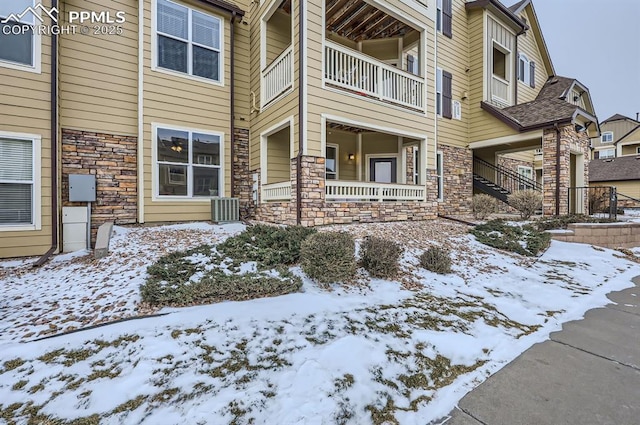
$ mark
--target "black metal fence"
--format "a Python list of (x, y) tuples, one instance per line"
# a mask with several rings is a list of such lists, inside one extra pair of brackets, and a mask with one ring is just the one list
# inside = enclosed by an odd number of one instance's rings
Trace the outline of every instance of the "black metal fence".
[(617, 219), (617, 192), (615, 187), (611, 186), (605, 186), (601, 187), (572, 187), (568, 188), (568, 210), (570, 214), (607, 215), (611, 219)]

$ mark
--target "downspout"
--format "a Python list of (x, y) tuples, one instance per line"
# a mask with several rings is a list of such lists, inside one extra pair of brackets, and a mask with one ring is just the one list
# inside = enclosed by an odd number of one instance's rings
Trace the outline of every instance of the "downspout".
[[(58, 235), (58, 156), (58, 105), (57, 98), (58, 84), (57, 80), (58, 60), (58, 35), (52, 32), (51, 39), (51, 53), (50, 78), (51, 92), (50, 96), (51, 114), (51, 133), (50, 137), (51, 151), (51, 209), (52, 231), (52, 240), (50, 249), (34, 263), (34, 267), (38, 267), (44, 264), (57, 249), (59, 244)], [(58, 6), (58, 0), (52, 0), (52, 8), (57, 10)]]
[(561, 166), (560, 161), (560, 157), (561, 137), (559, 128), (557, 122), (554, 126), (556, 133), (556, 177), (555, 200), (555, 215), (558, 216), (560, 215), (560, 170)]
[(298, 107), (299, 129), (299, 142), (296, 166), (296, 224), (301, 226), (302, 218), (302, 186), (301, 188), (302, 179), (301, 175), (302, 171), (302, 161), (304, 141), (304, 120), (303, 113), (304, 91), (303, 87), (306, 81), (303, 81), (304, 65), (304, 24), (304, 0), (298, 1), (299, 7), (299, 78), (298, 91), (299, 103)]
[(235, 156), (235, 130), (234, 126), (235, 122), (235, 62), (234, 58), (235, 56), (235, 30), (234, 25), (237, 15), (236, 11), (232, 12), (230, 28), (230, 86), (230, 138), (231, 142), (230, 155), (231, 159), (230, 170), (231, 171), (230, 176), (230, 197), (234, 198), (235, 192), (235, 176), (234, 172)]
[(514, 67), (516, 76), (515, 80), (514, 89), (514, 105), (518, 105), (518, 89), (519, 75), (518, 77), (519, 71), (519, 62), (518, 41), (519, 35), (523, 33), (517, 33), (515, 39), (515, 50), (516, 54), (514, 56)]

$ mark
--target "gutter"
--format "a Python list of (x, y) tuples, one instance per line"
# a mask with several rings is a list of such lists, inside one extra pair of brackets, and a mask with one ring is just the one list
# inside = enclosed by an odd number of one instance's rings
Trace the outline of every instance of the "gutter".
[(234, 26), (237, 15), (236, 11), (231, 11), (230, 32), (230, 139), (231, 143), (230, 154), (231, 161), (230, 168), (230, 197), (233, 198), (235, 194), (235, 175), (234, 171), (235, 153), (235, 26)]
[(299, 61), (298, 108), (299, 138), (299, 144), (296, 165), (296, 224), (301, 226), (302, 216), (302, 189), (301, 185), (302, 181), (302, 160), (304, 145), (304, 119), (303, 115), (304, 109), (304, 88), (305, 82), (303, 78), (303, 74), (305, 65), (304, 48), (304, 10), (305, 0), (299, 1)]
[[(51, 150), (51, 209), (52, 231), (52, 240), (50, 249), (34, 263), (33, 267), (38, 267), (44, 264), (58, 248), (59, 242), (58, 234), (59, 230), (58, 225), (58, 159), (58, 105), (57, 98), (58, 84), (57, 80), (58, 68), (58, 35), (54, 33), (51, 36), (51, 74), (50, 79), (51, 91), (50, 95), (51, 115), (51, 134), (50, 138)], [(57, 10), (58, 6), (58, 0), (52, 0), (52, 8)]]
[(556, 176), (555, 199), (555, 215), (558, 216), (560, 215), (560, 204), (559, 206), (560, 198), (560, 157), (561, 137), (559, 128), (557, 122), (554, 126), (556, 133)]

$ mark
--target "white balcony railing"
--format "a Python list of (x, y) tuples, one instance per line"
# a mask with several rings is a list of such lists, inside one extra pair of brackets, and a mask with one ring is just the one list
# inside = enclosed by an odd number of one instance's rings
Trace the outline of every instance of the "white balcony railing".
[(423, 201), (425, 198), (425, 187), (421, 186), (397, 184), (392, 184), (368, 182), (347, 181), (333, 180), (327, 180), (325, 185), (326, 191), (326, 200), (331, 201), (377, 201), (381, 202), (386, 200), (391, 201)]
[(492, 76), (491, 91), (491, 99), (501, 107), (506, 107), (511, 105), (509, 93), (510, 87), (509, 82), (495, 75)]
[(410, 73), (378, 61), (357, 51), (326, 40), (324, 72), (325, 81), (334, 86), (340, 87), (359, 94), (387, 102), (418, 110), (425, 110), (425, 79)]
[(293, 51), (291, 46), (283, 52), (268, 66), (262, 72), (261, 91), (261, 101), (263, 107), (272, 102), (291, 87), (293, 83)]
[(270, 184), (262, 186), (261, 200), (264, 202), (277, 201), (289, 201), (291, 198), (291, 182), (287, 181), (288, 182), (283, 182)]

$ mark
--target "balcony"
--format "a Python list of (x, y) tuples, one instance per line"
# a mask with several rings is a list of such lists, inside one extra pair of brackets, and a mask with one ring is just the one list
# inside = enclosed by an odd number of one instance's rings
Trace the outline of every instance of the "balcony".
[(492, 103), (501, 108), (511, 106), (510, 94), (510, 87), (509, 82), (503, 79), (496, 75), (493, 75), (491, 81), (491, 97)]
[(292, 45), (284, 51), (268, 66), (262, 71), (261, 78), (261, 88), (262, 92), (261, 95), (262, 107), (267, 106), (287, 91), (292, 88), (293, 82), (293, 52)]
[(325, 84), (344, 89), (355, 94), (412, 109), (421, 111), (425, 111), (425, 79), (413, 74), (384, 63), (357, 51), (327, 40), (325, 46), (324, 78)]

